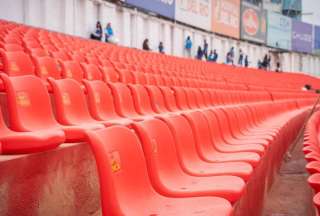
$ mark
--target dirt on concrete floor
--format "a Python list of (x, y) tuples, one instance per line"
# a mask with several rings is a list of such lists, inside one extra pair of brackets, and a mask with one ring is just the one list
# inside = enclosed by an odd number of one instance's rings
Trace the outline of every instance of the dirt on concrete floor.
[(264, 211), (263, 212), (263, 216), (315, 216), (315, 212), (312, 203), (312, 199), (313, 193), (307, 182), (308, 175), (305, 169), (306, 162), (304, 159), (304, 155), (302, 151), (302, 140), (300, 140), (294, 149), (291, 154), (291, 159), (283, 161), (280, 171), (276, 178), (274, 183), (269, 192), (266, 198)]

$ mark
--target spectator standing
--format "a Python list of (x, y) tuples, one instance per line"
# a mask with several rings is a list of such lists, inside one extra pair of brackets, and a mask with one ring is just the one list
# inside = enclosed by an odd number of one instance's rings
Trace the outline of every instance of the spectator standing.
[(271, 57), (272, 56), (268, 55), (267, 62), (267, 70), (271, 70)]
[(247, 68), (249, 65), (248, 55), (246, 55), (244, 61), (244, 66)]
[(281, 72), (281, 66), (280, 62), (277, 62), (276, 67), (276, 72)]
[(229, 52), (231, 53), (229, 54), (230, 56), (229, 55), (230, 61), (230, 62), (233, 66), (234, 64), (234, 55), (235, 57), (234, 51), (234, 47), (232, 47)]
[(190, 36), (188, 36), (185, 42), (185, 48), (187, 55), (187, 57), (191, 57), (192, 42)]
[(217, 49), (214, 49), (213, 54), (213, 61), (216, 62), (217, 62), (218, 58), (218, 54), (216, 50)]
[(158, 47), (159, 53), (164, 53), (164, 47), (163, 42), (160, 42)]
[(268, 57), (267, 53), (264, 57), (264, 58), (261, 64), (262, 68), (266, 70), (268, 66)]
[(91, 33), (90, 38), (92, 39), (101, 41), (102, 35), (102, 27), (100, 21), (97, 21), (96, 26), (95, 32), (93, 33)]
[(201, 47), (202, 46), (199, 46), (197, 52), (197, 56), (195, 57), (199, 60), (202, 60), (204, 53)]
[(209, 46), (205, 38), (203, 48), (203, 53), (206, 59), (208, 59), (208, 50)]
[(244, 55), (241, 49), (240, 48), (239, 53), (238, 65), (243, 66), (243, 61)]
[(108, 23), (105, 29), (105, 42), (110, 42), (111, 39), (114, 35), (113, 29), (112, 28), (111, 23)]
[(149, 42), (148, 38), (147, 40), (146, 38), (143, 42), (143, 47), (142, 45), (143, 50), (150, 51)]

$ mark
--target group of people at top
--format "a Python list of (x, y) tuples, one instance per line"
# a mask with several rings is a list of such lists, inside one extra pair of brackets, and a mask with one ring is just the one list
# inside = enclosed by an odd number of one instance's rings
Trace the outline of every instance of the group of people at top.
[[(199, 46), (198, 47), (196, 55), (196, 57), (198, 60), (202, 60), (204, 59), (208, 61), (215, 62), (218, 60), (218, 54), (216, 50), (211, 50), (209, 53), (209, 46), (206, 40), (204, 40), (203, 43), (203, 47)], [(186, 39), (184, 46), (186, 55), (188, 57), (192, 57), (192, 48), (193, 44), (191, 39), (189, 35)]]
[[(92, 39), (101, 41), (104, 35), (105, 42), (115, 42), (114, 36), (114, 32), (110, 22), (106, 24), (106, 26), (103, 30), (101, 23), (98, 21), (96, 24), (95, 32), (91, 33), (90, 38)], [(199, 60), (205, 60), (211, 62), (217, 62), (219, 56), (216, 49), (209, 51), (209, 46), (208, 42), (204, 39), (203, 46), (198, 46), (197, 52), (195, 57)], [(258, 61), (258, 68), (261, 69), (270, 70), (271, 64), (271, 56), (266, 54), (263, 59)], [(244, 55), (243, 51), (239, 48), (239, 52), (237, 65), (241, 66), (248, 67), (250, 63), (248, 57), (248, 55)], [(188, 36), (185, 41), (184, 47), (186, 56), (188, 57), (192, 57), (192, 52), (193, 44), (190, 36)], [(227, 52), (225, 64), (236, 65), (234, 60), (235, 56), (235, 51), (234, 47), (230, 47), (232, 48)], [(142, 47), (143, 50), (150, 51), (151, 49), (149, 45), (149, 39), (146, 38), (143, 42)], [(160, 41), (158, 47), (158, 53), (165, 53), (164, 45), (162, 41)], [(276, 71), (280, 72), (280, 64), (281, 63), (277, 62)]]
[[(205, 60), (211, 62), (217, 62), (219, 56), (216, 50), (217, 49), (212, 50), (208, 53), (209, 47), (209, 46), (206, 40), (203, 41), (203, 46), (198, 46), (197, 52), (195, 57), (199, 60)], [(186, 57), (192, 57), (192, 45), (193, 47), (192, 41), (190, 36), (188, 36), (185, 41), (184, 47), (185, 51)], [(239, 53), (238, 65), (248, 67), (249, 65), (248, 55), (245, 56), (241, 49), (240, 48)], [(226, 62), (224, 63), (234, 65), (234, 61), (235, 55), (234, 47), (232, 47), (228, 52), (226, 56)]]
[(98, 21), (96, 24), (95, 32), (91, 33), (90, 38), (92, 39), (101, 41), (103, 37), (103, 33), (104, 34), (105, 42), (111, 42), (113, 38), (114, 34), (110, 21), (109, 24), (108, 22), (103, 32), (103, 29), (101, 23)]

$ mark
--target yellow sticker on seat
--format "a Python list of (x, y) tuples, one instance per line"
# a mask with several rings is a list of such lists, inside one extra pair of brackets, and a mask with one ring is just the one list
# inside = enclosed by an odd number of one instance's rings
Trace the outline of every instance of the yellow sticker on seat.
[(101, 100), (100, 95), (98, 92), (94, 92), (94, 99), (96, 104), (100, 104)]
[(31, 105), (31, 100), (30, 102), (29, 96), (26, 92), (20, 91), (22, 92), (17, 92), (16, 97), (16, 101), (18, 105), (23, 107), (27, 107)]
[(69, 68), (66, 72), (66, 77), (68, 78), (72, 78), (73, 77), (72, 72)]
[(10, 66), (10, 70), (13, 71), (19, 71), (20, 70), (18, 64), (17, 66), (16, 62), (11, 62)]
[(48, 75), (49, 73), (46, 67), (45, 66), (41, 66), (41, 74), (44, 75)]
[(64, 105), (70, 105), (71, 103), (70, 97), (68, 93), (66, 93), (66, 92), (62, 94), (62, 100)]
[(112, 172), (117, 172), (121, 170), (121, 163), (120, 156), (119, 152), (115, 151), (114, 152), (110, 152), (108, 155), (108, 157), (109, 159)]

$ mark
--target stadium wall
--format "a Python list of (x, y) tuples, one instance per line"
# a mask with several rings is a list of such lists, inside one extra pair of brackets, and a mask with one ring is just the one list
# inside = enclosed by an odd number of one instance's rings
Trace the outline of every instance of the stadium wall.
[[(1, 0), (0, 14), (0, 18), (49, 29), (88, 38), (89, 35), (94, 29), (96, 21), (100, 20), (104, 27), (108, 21), (112, 23), (119, 44), (130, 47), (141, 48), (144, 39), (149, 38), (151, 48), (156, 51), (159, 41), (163, 41), (166, 53), (178, 56), (184, 56), (183, 44), (186, 36), (190, 35), (194, 43), (194, 55), (197, 47), (203, 43), (203, 39), (207, 39), (210, 48), (218, 50), (219, 56), (219, 63), (225, 62), (225, 57), (230, 47), (234, 46), (237, 52), (240, 47), (249, 57), (251, 67), (256, 67), (258, 59), (262, 59), (263, 57), (271, 48), (264, 46), (237, 40), (221, 36), (185, 25), (157, 17), (152, 14), (145, 13), (132, 8), (126, 8), (117, 6), (111, 3), (99, 0), (13, 0)], [(281, 53), (273, 52), (273, 62), (272, 68), (275, 68), (276, 59), (280, 59), (284, 71), (296, 72), (299, 71), (310, 74), (320, 76), (320, 58), (316, 56), (293, 52), (287, 52)]]

